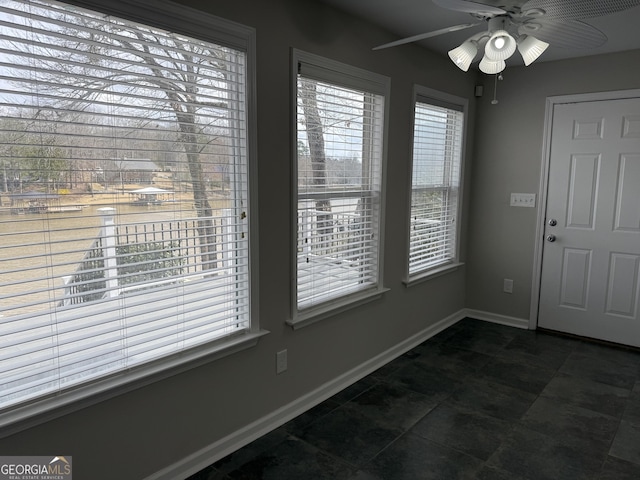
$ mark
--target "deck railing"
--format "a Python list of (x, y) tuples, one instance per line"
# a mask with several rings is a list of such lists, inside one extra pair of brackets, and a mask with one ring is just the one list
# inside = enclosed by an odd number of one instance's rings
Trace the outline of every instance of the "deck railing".
[[(115, 221), (115, 208), (101, 208), (102, 224), (99, 233), (74, 274), (64, 277), (64, 296), (59, 305), (66, 306), (106, 297), (115, 297), (127, 291), (150, 288), (183, 281), (187, 278), (202, 275), (202, 264), (200, 257), (198, 219), (194, 219), (117, 225)], [(222, 273), (232, 266), (232, 253), (224, 250), (222, 246), (228, 240), (228, 236), (233, 234), (228, 212), (224, 211), (222, 217), (210, 218), (212, 234), (207, 237), (215, 239), (219, 267), (214, 273)]]
[(365, 220), (361, 214), (349, 212), (330, 212), (306, 209), (298, 211), (298, 246), (299, 254), (308, 258), (319, 257), (339, 262), (356, 262), (360, 259), (365, 242)]

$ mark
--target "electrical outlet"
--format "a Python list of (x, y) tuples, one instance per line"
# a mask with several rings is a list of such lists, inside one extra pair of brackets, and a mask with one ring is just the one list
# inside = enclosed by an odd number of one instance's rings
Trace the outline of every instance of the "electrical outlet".
[(503, 291), (506, 293), (513, 293), (513, 281), (514, 280), (505, 278), (503, 281)]
[(276, 374), (280, 374), (286, 371), (288, 367), (287, 362), (287, 351), (286, 349), (276, 353)]

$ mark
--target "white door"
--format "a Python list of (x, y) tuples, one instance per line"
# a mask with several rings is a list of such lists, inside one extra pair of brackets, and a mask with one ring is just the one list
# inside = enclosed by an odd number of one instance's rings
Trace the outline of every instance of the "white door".
[(640, 347), (640, 98), (555, 105), (553, 115), (546, 216), (538, 317), (539, 327)]

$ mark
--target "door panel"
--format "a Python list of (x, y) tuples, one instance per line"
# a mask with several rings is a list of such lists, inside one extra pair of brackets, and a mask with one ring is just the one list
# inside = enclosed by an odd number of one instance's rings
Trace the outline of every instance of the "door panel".
[(595, 207), (597, 199), (597, 194), (598, 178), (600, 166), (600, 158), (596, 155), (573, 155), (571, 161), (571, 169), (570, 184), (568, 185), (567, 220), (567, 227), (574, 228), (594, 228)]
[(632, 318), (637, 315), (638, 301), (638, 279), (640, 263), (640, 256), (636, 255), (611, 253), (610, 272), (608, 278), (606, 313), (616, 315), (620, 315)]
[(554, 109), (550, 155), (545, 235), (543, 254), (538, 319), (540, 327), (636, 346), (640, 344), (640, 98), (555, 105)]
[(640, 198), (640, 154), (627, 154), (621, 156), (619, 170), (617, 202), (616, 201), (615, 229), (634, 232), (638, 232), (640, 228), (640, 205), (638, 205), (638, 198)]
[(560, 305), (571, 308), (586, 309), (587, 305), (588, 282), (590, 277), (591, 251), (571, 248), (564, 248), (564, 254), (560, 296)]

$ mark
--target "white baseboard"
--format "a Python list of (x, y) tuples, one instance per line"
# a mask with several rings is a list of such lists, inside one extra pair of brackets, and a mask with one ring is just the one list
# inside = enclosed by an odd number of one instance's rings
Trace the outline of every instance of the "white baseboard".
[(364, 363), (262, 418), (207, 446), (183, 459), (148, 477), (144, 480), (182, 480), (264, 435), (277, 428), (373, 372), (403, 354), (414, 348), (438, 333), (470, 315), (467, 310), (462, 310), (430, 326)]
[(475, 319), (508, 326), (524, 329), (529, 329), (529, 320), (515, 317), (506, 316), (498, 314), (482, 311), (470, 309), (464, 309), (465, 316)]

